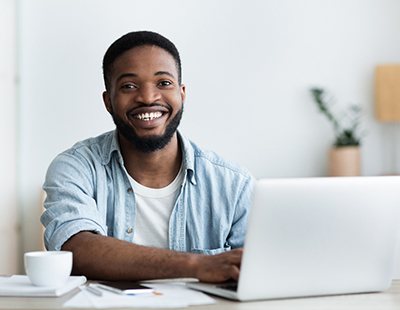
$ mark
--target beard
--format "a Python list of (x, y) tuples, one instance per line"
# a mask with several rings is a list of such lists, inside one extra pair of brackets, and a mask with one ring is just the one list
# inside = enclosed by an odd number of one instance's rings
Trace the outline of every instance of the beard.
[(183, 104), (182, 107), (167, 126), (164, 133), (161, 135), (155, 135), (143, 138), (138, 136), (133, 128), (119, 117), (112, 112), (111, 115), (119, 133), (132, 144), (133, 147), (139, 151), (145, 153), (150, 153), (159, 150), (163, 149), (171, 140), (177, 130), (181, 120), (183, 112)]

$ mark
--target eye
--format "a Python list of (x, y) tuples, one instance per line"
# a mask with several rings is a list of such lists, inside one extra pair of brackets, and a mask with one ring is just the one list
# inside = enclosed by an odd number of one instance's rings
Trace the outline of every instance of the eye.
[(136, 89), (137, 87), (135, 84), (131, 83), (125, 83), (121, 85), (121, 89), (127, 90), (132, 89)]
[(166, 80), (161, 81), (159, 82), (159, 86), (163, 87), (167, 87), (173, 84), (171, 83), (173, 82)]

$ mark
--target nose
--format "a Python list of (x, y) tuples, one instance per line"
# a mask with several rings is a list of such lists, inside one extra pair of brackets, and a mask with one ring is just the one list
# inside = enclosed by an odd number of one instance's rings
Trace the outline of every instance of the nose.
[(156, 86), (147, 84), (142, 84), (138, 89), (137, 94), (136, 101), (143, 104), (151, 104), (156, 102), (160, 99), (161, 95), (160, 91)]

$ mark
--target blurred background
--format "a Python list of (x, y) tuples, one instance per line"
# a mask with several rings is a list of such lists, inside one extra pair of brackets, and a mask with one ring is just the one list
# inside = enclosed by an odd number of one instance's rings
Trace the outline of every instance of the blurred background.
[(358, 104), (362, 109), (361, 123), (364, 134), (361, 146), (361, 175), (376, 175), (397, 174), (400, 169), (395, 157), (400, 153), (395, 144), (399, 129), (395, 122), (379, 122), (374, 113), (374, 75), (377, 64), (400, 63), (400, 2), (396, 0), (266, 0), (143, 1), (135, 0), (0, 0), (0, 132), (1, 138), (0, 167), (0, 274), (22, 272), (21, 260), (23, 252), (41, 248), (41, 188), (48, 165), (56, 155), (78, 141), (113, 129), (114, 125), (103, 104), (101, 94), (104, 89), (102, 78), (102, 57), (110, 44), (125, 33), (136, 30), (151, 30), (161, 33), (175, 43), (181, 54), (183, 69), (183, 81), (188, 91), (181, 131), (204, 148), (214, 150), (223, 156), (248, 168), (256, 178), (327, 176), (328, 152), (334, 141), (332, 126), (318, 111), (308, 89), (315, 86), (323, 87), (333, 93), (340, 111), (350, 104)]

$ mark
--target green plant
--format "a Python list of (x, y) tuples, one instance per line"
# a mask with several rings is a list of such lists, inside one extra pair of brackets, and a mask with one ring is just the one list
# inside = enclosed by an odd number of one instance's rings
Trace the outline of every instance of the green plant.
[(357, 134), (360, 122), (361, 108), (357, 105), (350, 105), (349, 109), (339, 118), (331, 110), (331, 108), (333, 103), (333, 99), (329, 99), (325, 90), (321, 88), (311, 88), (310, 90), (314, 100), (320, 112), (325, 115), (332, 124), (334, 128), (335, 134), (335, 139), (334, 146), (338, 147), (351, 146), (359, 146), (361, 143), (361, 136)]

